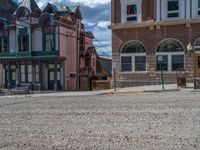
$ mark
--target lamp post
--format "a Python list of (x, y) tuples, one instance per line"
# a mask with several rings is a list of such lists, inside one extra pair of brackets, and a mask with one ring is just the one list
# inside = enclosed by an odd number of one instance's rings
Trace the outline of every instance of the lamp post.
[(164, 90), (164, 83), (163, 70), (162, 65), (163, 59), (163, 55), (158, 55), (158, 61), (160, 65), (161, 76), (162, 90)]

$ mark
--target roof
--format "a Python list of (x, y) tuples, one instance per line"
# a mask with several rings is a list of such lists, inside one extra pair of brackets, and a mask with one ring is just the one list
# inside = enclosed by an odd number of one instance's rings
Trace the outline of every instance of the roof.
[(28, 9), (30, 12), (30, 13), (34, 13), (36, 9), (40, 10), (40, 9), (35, 1), (36, 0), (23, 0), (20, 4), (19, 6), (14, 13), (15, 16), (18, 10), (19, 9), (23, 7)]

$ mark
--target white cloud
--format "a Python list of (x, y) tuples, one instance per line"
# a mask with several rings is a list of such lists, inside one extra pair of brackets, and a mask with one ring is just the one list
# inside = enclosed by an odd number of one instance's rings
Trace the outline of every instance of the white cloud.
[(96, 25), (101, 28), (106, 28), (107, 29), (110, 24), (110, 22), (108, 21), (101, 21)]

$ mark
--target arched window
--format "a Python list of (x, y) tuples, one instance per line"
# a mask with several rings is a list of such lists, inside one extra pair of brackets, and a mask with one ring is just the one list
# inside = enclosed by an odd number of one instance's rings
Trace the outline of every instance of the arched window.
[(40, 18), (40, 22), (42, 27), (43, 33), (43, 46), (45, 51), (51, 51), (55, 50), (55, 28), (52, 24), (52, 21), (50, 16), (49, 15), (45, 15)]
[(124, 72), (130, 72), (141, 71), (145, 71), (146, 69), (146, 56), (145, 49), (142, 43), (138, 41), (132, 40), (133, 41), (129, 41), (123, 46), (121, 54), (121, 71)]
[(161, 69), (165, 71), (176, 71), (178, 69), (183, 69), (184, 67), (184, 48), (180, 41), (179, 41), (175, 39), (169, 38), (160, 42), (158, 46), (156, 51), (157, 59), (157, 70), (159, 70)]

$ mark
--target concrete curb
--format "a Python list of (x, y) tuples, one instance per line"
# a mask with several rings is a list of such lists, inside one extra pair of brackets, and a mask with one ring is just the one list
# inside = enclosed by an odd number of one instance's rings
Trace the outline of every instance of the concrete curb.
[(155, 93), (168, 92), (172, 92), (181, 91), (181, 89), (167, 89), (163, 90), (138, 90), (124, 91), (113, 91), (107, 94), (135, 94), (150, 93)]

